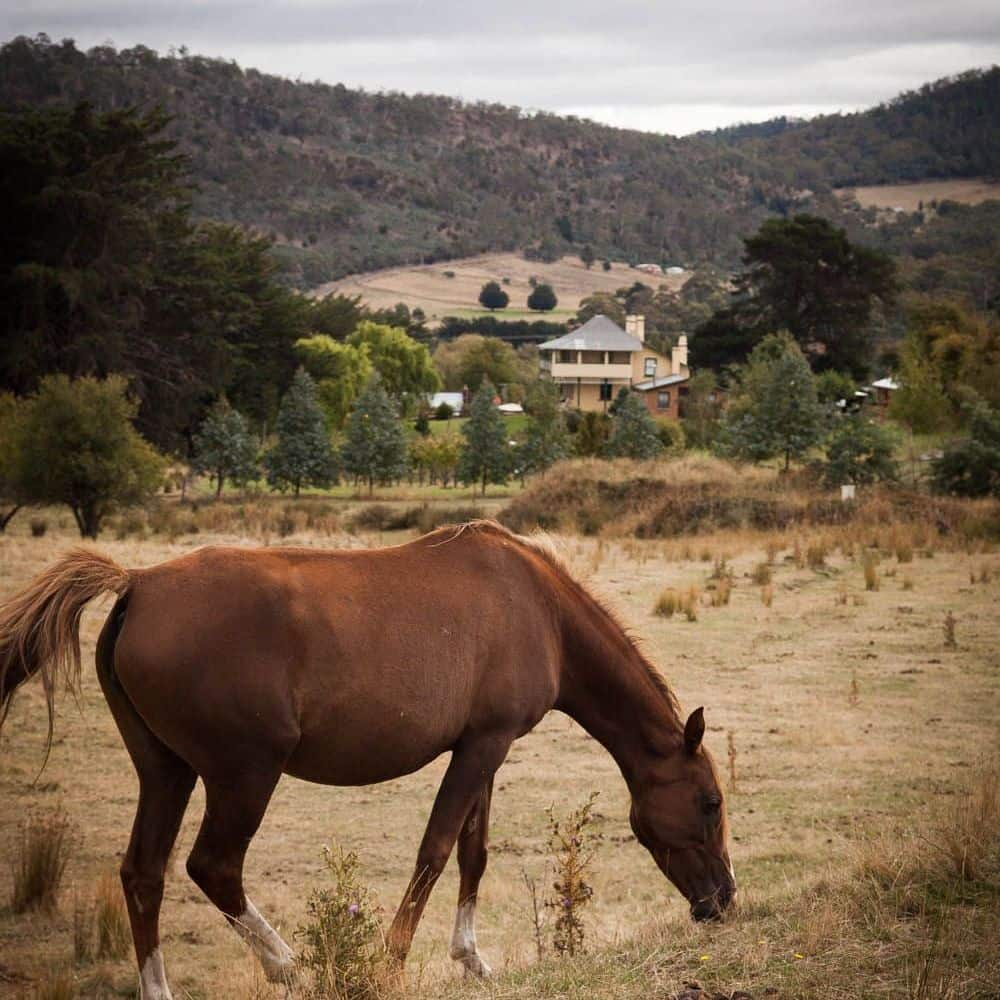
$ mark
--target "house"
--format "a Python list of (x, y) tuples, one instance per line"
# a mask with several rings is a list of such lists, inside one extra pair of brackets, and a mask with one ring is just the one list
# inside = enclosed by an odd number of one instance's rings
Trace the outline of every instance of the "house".
[(451, 408), (453, 415), (460, 416), (463, 410), (465, 401), (463, 392), (452, 392), (444, 391), (431, 394), (428, 400), (428, 405), (433, 412), (443, 403), (447, 404)]
[(622, 387), (633, 388), (641, 393), (648, 409), (655, 415), (678, 417), (689, 374), (687, 363), (687, 338), (683, 335), (669, 358), (646, 346), (644, 338), (644, 316), (627, 316), (625, 330), (603, 315), (597, 315), (577, 329), (539, 346), (542, 376), (550, 378), (559, 385), (563, 402), (580, 410), (604, 412)]

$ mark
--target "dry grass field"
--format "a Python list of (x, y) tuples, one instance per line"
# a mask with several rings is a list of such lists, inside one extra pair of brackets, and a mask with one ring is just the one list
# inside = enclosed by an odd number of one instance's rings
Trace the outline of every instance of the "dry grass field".
[[(452, 860), (419, 928), (402, 996), (423, 997), (812, 997), (997, 997), (1000, 984), (995, 798), (968, 819), (961, 791), (979, 781), (977, 767), (997, 751), (1000, 701), (1000, 556), (986, 545), (907, 547), (905, 529), (876, 554), (862, 527), (779, 535), (732, 532), (670, 541), (561, 537), (553, 539), (567, 564), (622, 616), (688, 709), (706, 705), (708, 742), (729, 785), (731, 735), (736, 784), (729, 792), (733, 858), (741, 894), (738, 914), (721, 926), (691, 925), (685, 904), (630, 835), (626, 790), (609, 755), (569, 719), (554, 713), (514, 747), (496, 779), (490, 863), (480, 897), (479, 944), (497, 974), (489, 986), (462, 981), (446, 952), (458, 884)], [(73, 896), (86, 898), (121, 859), (133, 813), (137, 781), (90, 667), (79, 699), (61, 698), (51, 758), (40, 776), (46, 726), (42, 691), (30, 684), (15, 701), (0, 746), (0, 996), (54, 996), (43, 985), (73, 961)], [(260, 908), (291, 939), (303, 918), (307, 892), (321, 882), (321, 848), (332, 841), (355, 851), (389, 918), (405, 885), (445, 760), (383, 786), (340, 789), (283, 779), (248, 856), (246, 885)], [(161, 926), (168, 972), (177, 998), (281, 997), (263, 984), (242, 945), (183, 872), (203, 805), (199, 786), (189, 809), (168, 878)], [(586, 912), (588, 956), (575, 960), (536, 956), (525, 874), (548, 888), (545, 807), (567, 812), (597, 790), (593, 900)], [(59, 807), (72, 822), (74, 844), (54, 915), (12, 913), (12, 867), (24, 818)], [(0, 541), (0, 600), (78, 541), (65, 529), (33, 539), (19, 520)], [(99, 547), (129, 567), (151, 564), (209, 542), (251, 544), (245, 537), (205, 533), (173, 540), (103, 539)], [(136, 975), (128, 958), (78, 964), (70, 977), (79, 996), (134, 996)], [(663, 589), (696, 587), (696, 621), (652, 614)], [(110, 603), (91, 606), (82, 623), (85, 664)], [(366, 544), (364, 537), (301, 532), (284, 540), (301, 545)], [(969, 862), (966, 880), (919, 873), (949, 869), (955, 841)], [(988, 826), (993, 837), (973, 860), (963, 838)], [(713, 571), (731, 578), (729, 603), (714, 602)], [(942, 630), (948, 614), (954, 615), (954, 648)]]
[[(597, 261), (589, 271), (577, 257), (565, 257), (554, 263), (527, 260), (515, 253), (495, 253), (422, 266), (390, 268), (351, 276), (315, 289), (312, 294), (323, 295), (333, 292), (361, 296), (364, 303), (373, 308), (387, 308), (404, 301), (410, 308), (422, 307), (429, 320), (438, 320), (449, 315), (466, 317), (489, 314), (479, 304), (478, 297), (483, 284), (490, 280), (511, 279), (503, 287), (510, 297), (509, 307), (496, 313), (500, 318), (563, 320), (576, 312), (582, 299), (597, 291), (612, 292), (637, 280), (653, 287), (664, 285), (676, 291), (690, 275), (652, 277), (618, 262), (606, 273)], [(548, 313), (535, 313), (527, 309), (526, 300), (531, 290), (529, 279), (533, 276), (541, 283), (551, 283), (558, 298), (558, 308)]]
[(872, 207), (884, 209), (901, 209), (908, 212), (918, 211), (921, 203), (927, 206), (928, 202), (949, 200), (967, 204), (976, 204), (988, 200), (1000, 198), (1000, 182), (983, 178), (932, 180), (909, 184), (885, 185), (842, 189), (839, 193), (845, 197), (853, 195), (862, 207)]

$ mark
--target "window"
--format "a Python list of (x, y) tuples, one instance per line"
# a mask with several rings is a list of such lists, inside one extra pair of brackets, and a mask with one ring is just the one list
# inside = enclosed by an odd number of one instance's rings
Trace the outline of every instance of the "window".
[(670, 391), (659, 391), (657, 394), (657, 410), (665, 410), (670, 408)]
[(630, 352), (626, 351), (613, 351), (609, 353), (609, 364), (615, 364), (626, 365), (630, 364)]
[(605, 364), (605, 356), (603, 351), (582, 351), (582, 364)]
[(599, 399), (606, 402), (612, 400), (612, 386), (608, 381), (604, 381), (599, 387), (600, 392)]
[(646, 378), (655, 377), (657, 364), (657, 358), (646, 358), (644, 362), (644, 374)]
[(558, 353), (558, 359), (560, 363), (576, 363), (577, 359), (577, 352), (570, 350), (560, 350)]

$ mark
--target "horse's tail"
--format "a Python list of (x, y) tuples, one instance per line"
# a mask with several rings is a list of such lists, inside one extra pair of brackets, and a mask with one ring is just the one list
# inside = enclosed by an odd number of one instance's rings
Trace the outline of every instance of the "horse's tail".
[(52, 740), (55, 692), (59, 676), (73, 691), (78, 689), (81, 670), (79, 635), (80, 619), (86, 604), (107, 590), (122, 596), (130, 585), (130, 573), (108, 557), (91, 550), (79, 549), (69, 553), (34, 579), (24, 590), (0, 606), (0, 728), (3, 724), (15, 689), (36, 673), (40, 673), (48, 710), (48, 746)]

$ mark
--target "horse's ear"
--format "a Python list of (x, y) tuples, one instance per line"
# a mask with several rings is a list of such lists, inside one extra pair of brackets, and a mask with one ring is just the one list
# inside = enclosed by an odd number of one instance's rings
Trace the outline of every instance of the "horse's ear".
[(705, 732), (704, 711), (703, 707), (699, 707), (692, 712), (685, 725), (684, 734), (685, 749), (689, 754), (693, 754), (701, 744)]

